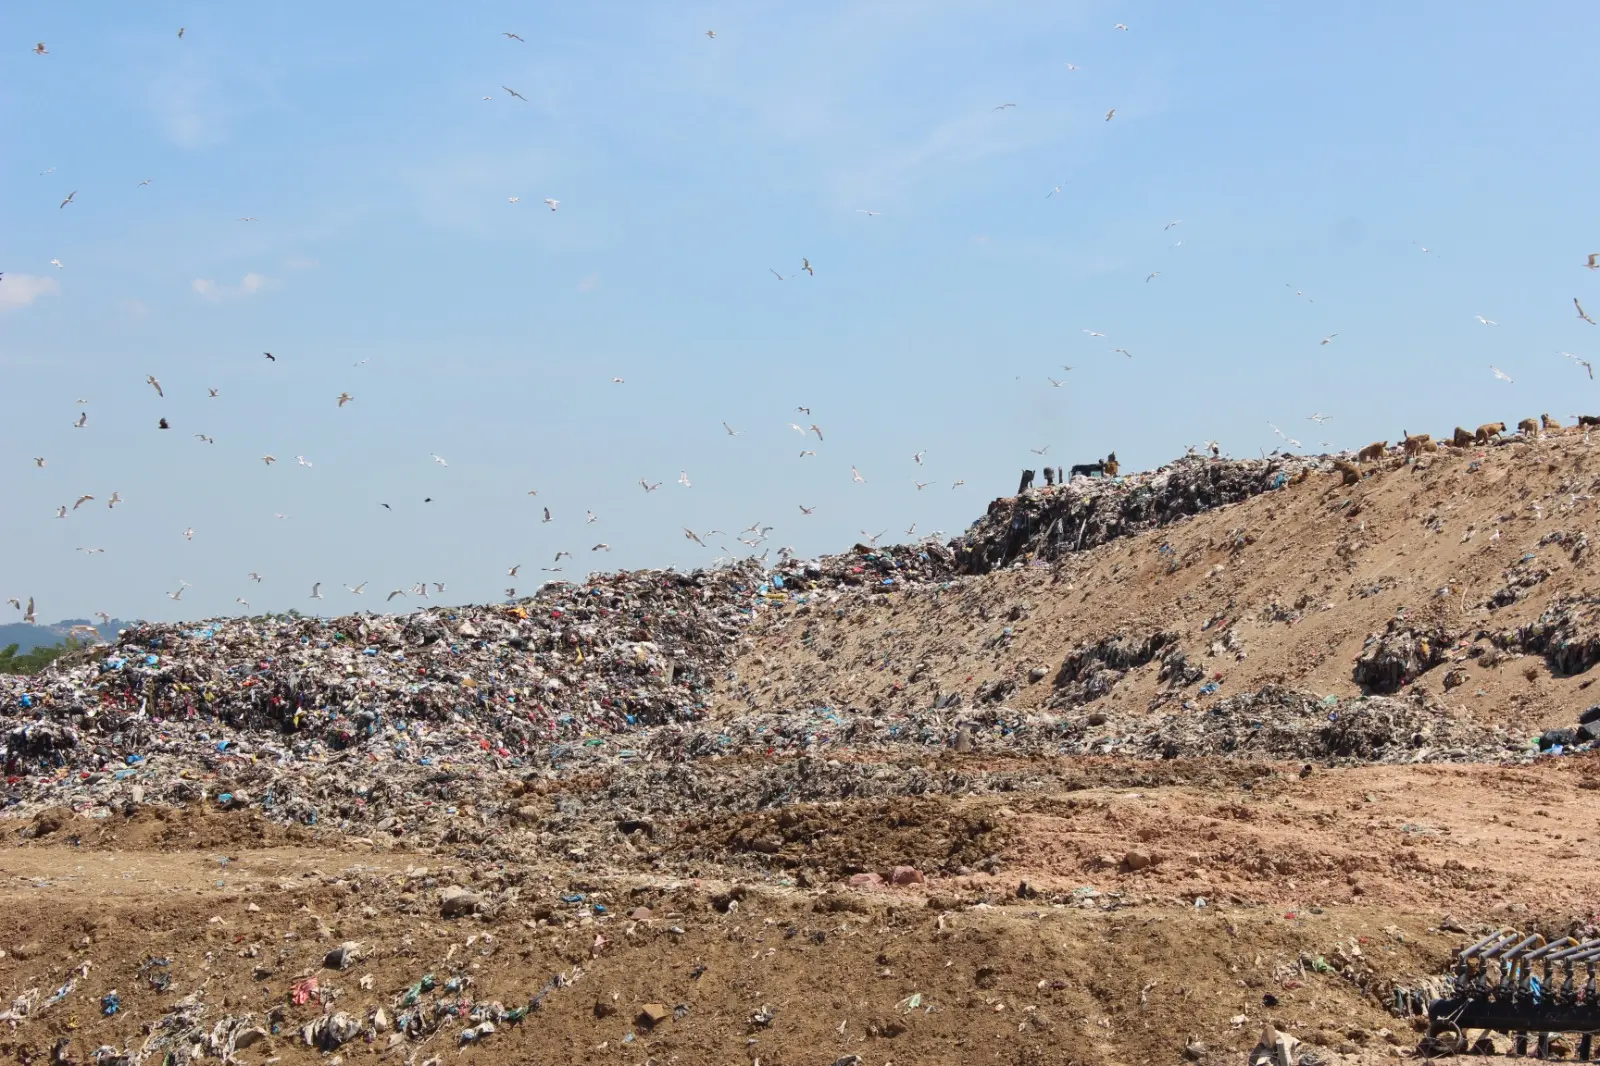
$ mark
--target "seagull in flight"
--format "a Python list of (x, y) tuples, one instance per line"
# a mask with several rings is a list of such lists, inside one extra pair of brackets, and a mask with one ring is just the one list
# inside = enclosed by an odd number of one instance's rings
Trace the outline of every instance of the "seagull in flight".
[(73, 424), (73, 428), (85, 428), (87, 421), (87, 412), (81, 412), (77, 422)]
[(60, 258), (52, 258), (50, 261), (50, 265), (57, 267), (59, 269), (63, 269), (63, 265), (59, 259)]
[(865, 483), (865, 479), (854, 465), (852, 465), (851, 469), (853, 481), (857, 483)]
[(1160, 274), (1160, 271), (1155, 271), (1146, 276), (1145, 282), (1148, 283)]
[(1054, 388), (1060, 388), (1065, 386), (1066, 382), (1057, 380), (1047, 375), (1047, 380)]
[(242, 597), (236, 597), (235, 602), (243, 606), (248, 610), (252, 605)]
[(502, 35), (503, 37), (525, 43), (524, 39), (515, 33), (507, 31), (502, 31)]
[(404, 589), (397, 589), (391, 591), (386, 598), (386, 602), (391, 602), (395, 597), (407, 595)]
[(1068, 61), (1065, 65), (1070, 72), (1074, 72), (1080, 70), (1080, 67)]
[(437, 464), (443, 466), (448, 466), (446, 460), (436, 454), (430, 453), (430, 455)]
[(1010, 108), (1014, 108), (1017, 104), (1013, 103), (1005, 103), (992, 109), (992, 111), (998, 111)]
[(590, 551), (605, 551), (609, 552), (612, 550), (609, 544), (602, 542), (595, 545)]
[(1081, 331), (1092, 337), (1098, 337), (1102, 338), (1107, 335), (1103, 333), (1088, 329), (1084, 329)]
[(1130, 359), (1133, 357), (1132, 352), (1124, 348), (1116, 348), (1112, 350), (1114, 354), (1122, 354)]
[(822, 431), (816, 423), (813, 423), (807, 428), (811, 431), (816, 433), (819, 437), (819, 441), (824, 439)]
[(562, 550), (557, 552), (553, 560), (553, 563), (559, 563), (563, 557), (572, 557), (572, 553), (569, 551)]
[(729, 436), (735, 436), (740, 435), (743, 431), (734, 430), (725, 420), (721, 424)]
[(252, 581), (258, 583), (262, 582), (263, 578), (258, 572), (253, 571), (247, 574), (247, 578)]
[(157, 392), (160, 397), (164, 398), (164, 391), (159, 381), (152, 375), (147, 375), (147, 384), (151, 385)]
[(1591, 363), (1570, 353), (1562, 352), (1560, 354), (1572, 360), (1578, 365), (1582, 366), (1587, 372), (1589, 377), (1593, 380), (1593, 369)]
[(519, 93), (503, 85), (502, 88), (513, 97), (526, 102), (526, 98)]
[(702, 547), (706, 547), (700, 536), (686, 526), (683, 530), (685, 538), (693, 541)]
[(72, 508), (74, 511), (84, 503), (95, 499), (94, 495), (84, 494), (77, 498)]
[(346, 590), (352, 594), (359, 595), (364, 594), (364, 590), (368, 582), (364, 581), (358, 585), (353, 587), (347, 585), (345, 586)]
[(1319, 413), (1315, 413), (1307, 417), (1308, 419), (1320, 425), (1329, 420), (1332, 417)]
[(275, 456), (268, 454), (261, 457), (265, 465), (271, 465), (276, 462)]
[(180, 586), (180, 588), (174, 592), (167, 593), (169, 598), (175, 601), (180, 601), (186, 586)]
[(1030, 451), (1034, 454), (1042, 456), (1046, 455), (1050, 446), (1048, 444), (1041, 448), (1030, 448)]
[(263, 352), (264, 358), (270, 361), (277, 362), (275, 355), (269, 352)]
[(913, 461), (920, 466), (927, 451), (923, 450), (913, 454)]
[(355, 398), (347, 392), (341, 392), (337, 398), (337, 406), (342, 408), (346, 403), (350, 402)]
[(715, 30), (708, 29), (707, 31), (704, 31), (704, 35), (709, 39), (715, 39), (717, 35)]
[(913, 483), (917, 491), (921, 491), (933, 483), (931, 482), (920, 482), (913, 479)]
[(807, 430), (799, 425), (791, 422), (787, 426), (801, 435), (805, 437)]
[(799, 454), (799, 458), (814, 457), (817, 453), (813, 450), (802, 450)]
[(319, 600), (324, 598), (320, 591), (320, 582), (314, 583), (309, 599), (310, 598)]
[(878, 539), (888, 532), (886, 529), (877, 534), (869, 534), (864, 530), (860, 531), (861, 536), (866, 539), (868, 544), (875, 546)]
[(1128, 31), (1128, 26), (1124, 24), (1120, 23), (1116, 23), (1113, 29), (1124, 31)]
[(104, 548), (84, 547), (80, 547), (75, 550), (90, 554), (104, 553), (105, 549)]
[(1181, 225), (1183, 220), (1179, 219), (1175, 219), (1166, 224), (1163, 228), (1164, 230), (1169, 230), (1179, 225)]
[(598, 521), (598, 518), (593, 511), (586, 510), (586, 524), (592, 524)]
[(856, 213), (862, 213), (870, 217), (880, 216), (881, 212), (867, 209), (856, 209)]
[(189, 527), (184, 530), (182, 534), (185, 539), (191, 541), (195, 532), (192, 527)]
[(38, 55), (45, 55), (49, 54), (48, 50), (44, 42), (38, 42), (32, 49), (33, 52)]
[(1496, 367), (1492, 365), (1489, 367), (1491, 371), (1497, 379), (1503, 380), (1509, 383), (1514, 383), (1512, 378)]
[(1336, 332), (1328, 335), (1320, 341), (1321, 346), (1330, 344), (1333, 339), (1339, 335)]
[(556, 199), (548, 198), (544, 198), (543, 202), (548, 206), (552, 212), (556, 211), (559, 205), (560, 201)]
[(691, 487), (691, 483), (686, 471), (681, 471), (677, 481), (685, 487)]
[(1112, 120), (1116, 112), (1116, 108), (1110, 108), (1105, 115), (1105, 121), (1108, 122)]
[(952, 490), (964, 486), (965, 482), (964, 479), (958, 479), (951, 486)]
[(153, 178), (148, 178), (138, 183), (137, 187), (144, 187), (148, 186), (153, 183)]
[(68, 194), (68, 196), (58, 205), (58, 209), (63, 208), (70, 203), (74, 202), (76, 194), (76, 189)]
[(1051, 198), (1062, 190), (1064, 183), (1063, 184), (1059, 184), (1052, 189), (1050, 193), (1047, 193), (1046, 198)]
[(1575, 296), (1573, 301), (1576, 308), (1578, 317), (1592, 325), (1598, 324), (1584, 310), (1578, 298)]
[(652, 492), (659, 488), (662, 482), (650, 483), (643, 478), (638, 481), (641, 486), (647, 493)]
[(520, 197), (516, 196), (508, 196), (507, 199), (508, 203), (515, 204), (520, 202)]
[(769, 267), (769, 271), (774, 274), (777, 279), (781, 281), (786, 280), (784, 276), (776, 271), (775, 269)]
[(297, 455), (296, 457), (297, 464), (307, 468), (310, 468), (314, 465), (302, 455)]
[(548, 507), (543, 507), (543, 514), (542, 523), (548, 523), (552, 521), (550, 510)]
[(799, 508), (803, 515), (812, 515), (817, 507), (815, 505), (809, 508), (804, 505), (798, 505)]
[(68, 508), (64, 505), (60, 505), (57, 510), (55, 517), (58, 519), (66, 519), (68, 516)]
[(614, 376), (611, 380), (612, 383), (620, 384), (625, 383), (624, 379), (619, 376)]
[(802, 269), (809, 275), (814, 277), (814, 271), (810, 263), (808, 258), (803, 257), (802, 262)]
[(1590, 253), (1584, 266), (1591, 270), (1600, 269), (1600, 253)]
[(44, 468), (46, 465), (46, 459), (43, 457), (34, 457), (33, 460), (38, 468)]
[(208, 388), (208, 398), (217, 398), (219, 394), (219, 388)]
[(1486, 326), (1496, 326), (1499, 324), (1496, 321), (1488, 319), (1481, 315), (1474, 315), (1477, 321)]

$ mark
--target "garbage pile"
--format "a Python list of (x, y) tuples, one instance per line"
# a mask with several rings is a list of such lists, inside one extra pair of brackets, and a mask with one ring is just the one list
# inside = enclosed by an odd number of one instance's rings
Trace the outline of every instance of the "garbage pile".
[(1353, 679), (1366, 693), (1392, 694), (1443, 661), (1458, 637), (1439, 628), (1411, 622), (1402, 617), (1390, 618), (1383, 633), (1369, 635), (1353, 669)]
[(1057, 486), (1034, 487), (1021, 495), (994, 500), (985, 516), (952, 542), (960, 572), (980, 575), (1025, 559), (1050, 559), (1097, 546), (1117, 538), (1170, 524), (1180, 519), (1284, 487), (1325, 466), (1321, 459), (1281, 454), (1264, 460), (1224, 460), (1191, 455), (1149, 473), (1107, 478), (1077, 476)]
[(1559, 597), (1533, 622), (1497, 636), (1496, 643), (1502, 647), (1544, 656), (1553, 672), (1565, 675), (1581, 673), (1600, 661), (1600, 597), (1593, 596)]

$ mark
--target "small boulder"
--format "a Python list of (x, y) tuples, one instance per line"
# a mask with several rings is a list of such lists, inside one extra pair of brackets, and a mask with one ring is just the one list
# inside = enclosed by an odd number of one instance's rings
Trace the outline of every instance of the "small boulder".
[(656, 1002), (643, 1004), (637, 1016), (637, 1024), (647, 1028), (652, 1028), (672, 1016), (671, 1009), (662, 1003)]
[(926, 880), (923, 874), (915, 868), (910, 866), (900, 865), (892, 868), (889, 878), (890, 883), (897, 886), (907, 886), (917, 884), (924, 884)]
[(477, 894), (458, 886), (450, 886), (440, 892), (440, 913), (443, 918), (454, 918), (470, 915), (478, 911), (483, 903)]

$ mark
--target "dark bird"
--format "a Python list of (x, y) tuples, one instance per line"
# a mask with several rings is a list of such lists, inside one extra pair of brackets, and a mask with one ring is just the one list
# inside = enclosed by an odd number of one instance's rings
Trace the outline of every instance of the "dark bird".
[(519, 93), (503, 85), (502, 88), (513, 97), (526, 102), (526, 98)]
[(392, 510), (392, 508), (389, 504), (385, 503), (379, 503), (383, 508)]
[(276, 361), (276, 357), (272, 353), (268, 352), (264, 352), (264, 357), (271, 361)]
[(514, 32), (502, 31), (502, 36), (514, 40), (525, 43), (524, 39)]
[(170, 429), (170, 425), (165, 417), (159, 418), (158, 428), (162, 430)]

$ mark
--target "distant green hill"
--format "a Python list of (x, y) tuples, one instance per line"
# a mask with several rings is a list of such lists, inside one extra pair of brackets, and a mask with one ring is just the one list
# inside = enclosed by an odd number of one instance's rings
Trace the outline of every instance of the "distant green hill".
[(96, 621), (88, 619), (67, 619), (53, 624), (43, 625), (31, 625), (24, 623), (0, 625), (0, 649), (16, 643), (20, 655), (39, 647), (54, 645), (66, 639), (74, 625), (94, 625), (103, 640), (114, 641), (118, 631), (132, 626), (138, 623), (113, 618), (108, 625), (101, 625)]

